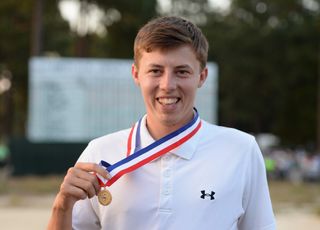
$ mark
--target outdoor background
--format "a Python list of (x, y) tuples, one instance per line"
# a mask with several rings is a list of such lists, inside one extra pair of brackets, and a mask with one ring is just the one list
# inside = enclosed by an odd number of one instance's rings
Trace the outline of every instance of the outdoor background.
[(217, 64), (218, 70), (217, 124), (225, 126), (233, 127), (255, 135), (263, 152), (265, 159), (273, 204), (279, 230), (294, 229), (320, 229), (320, 0), (166, 0), (33, 0), (0, 0), (0, 215), (1, 229), (44, 229), (49, 217), (51, 204), (68, 167), (72, 166), (87, 142), (67, 143), (48, 142), (44, 143), (34, 143), (27, 138), (28, 105), (29, 85), (28, 62), (31, 57), (72, 57), (133, 59), (133, 41), (138, 29), (151, 18), (161, 15), (175, 15), (182, 16), (196, 23), (207, 36), (210, 46), (209, 61)]

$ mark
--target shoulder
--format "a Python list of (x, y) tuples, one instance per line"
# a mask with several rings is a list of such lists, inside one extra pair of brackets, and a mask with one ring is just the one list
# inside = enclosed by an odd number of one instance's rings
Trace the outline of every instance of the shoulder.
[(124, 157), (126, 153), (127, 143), (128, 137), (131, 129), (126, 129), (112, 133), (91, 140), (86, 148), (82, 153), (78, 161), (93, 162), (100, 162), (101, 158), (108, 162), (116, 161)]
[(129, 134), (130, 133), (130, 129), (125, 129), (116, 132), (104, 135), (105, 136), (98, 137), (94, 139), (89, 142), (89, 146), (101, 147), (110, 146), (110, 145), (112, 146), (118, 144), (123, 144), (123, 142), (126, 142)]
[(243, 131), (233, 128), (232, 128), (221, 126), (211, 124), (205, 121), (201, 121), (203, 122), (203, 136), (204, 140), (211, 141), (216, 141), (230, 145), (246, 145), (255, 143), (255, 137), (252, 135)]
[(199, 147), (207, 150), (211, 152), (218, 152), (220, 157), (231, 157), (235, 160), (237, 159), (242, 162), (246, 160), (244, 159), (251, 161), (252, 158), (260, 158), (261, 152), (259, 147), (256, 141), (254, 136), (250, 134), (234, 128), (225, 127), (221, 126), (214, 125), (204, 121), (203, 124), (199, 146)]

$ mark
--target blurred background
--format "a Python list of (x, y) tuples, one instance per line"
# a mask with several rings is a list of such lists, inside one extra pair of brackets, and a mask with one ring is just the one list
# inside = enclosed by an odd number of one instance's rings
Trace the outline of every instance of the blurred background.
[[(139, 118), (143, 112), (112, 106), (130, 101), (133, 84), (130, 78), (130, 65), (133, 55), (133, 43), (137, 30), (150, 19), (162, 15), (175, 15), (185, 17), (198, 25), (207, 37), (210, 45), (209, 59), (212, 76), (202, 97), (206, 99), (203, 112), (208, 120), (216, 124), (236, 128), (255, 135), (264, 155), (273, 203), (279, 229), (320, 229), (320, 0), (110, 0), (106, 1), (94, 0), (1, 0), (0, 5), (0, 222), (9, 224), (2, 229), (44, 229), (50, 214), (50, 207), (68, 166), (72, 166), (91, 138), (122, 128), (121, 123), (103, 123), (117, 116), (126, 121), (125, 127)], [(107, 75), (110, 71), (110, 79), (101, 86), (99, 78)], [(135, 98), (131, 108), (139, 108), (141, 101)], [(25, 221), (15, 221), (17, 216), (25, 216)], [(118, 75), (124, 66), (124, 73), (119, 81)], [(100, 67), (110, 65), (110, 70)], [(120, 68), (113, 71), (112, 65)]]

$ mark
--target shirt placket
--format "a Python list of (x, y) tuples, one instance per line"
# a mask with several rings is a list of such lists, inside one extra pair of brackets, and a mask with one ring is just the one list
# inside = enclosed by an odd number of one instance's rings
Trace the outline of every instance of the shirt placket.
[(160, 222), (161, 229), (164, 229), (169, 218), (172, 213), (172, 207), (173, 185), (173, 161), (174, 156), (171, 156), (169, 152), (166, 155), (161, 158), (161, 182), (160, 191), (159, 210)]

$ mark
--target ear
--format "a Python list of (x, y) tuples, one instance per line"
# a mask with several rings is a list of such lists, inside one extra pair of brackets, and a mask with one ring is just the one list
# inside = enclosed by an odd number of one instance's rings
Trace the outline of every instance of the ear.
[(139, 83), (138, 70), (137, 66), (134, 64), (132, 64), (131, 72), (132, 74), (133, 79), (136, 85), (139, 86)]
[(208, 68), (206, 67), (201, 71), (199, 80), (198, 84), (198, 88), (200, 88), (204, 83), (207, 78), (208, 74)]

